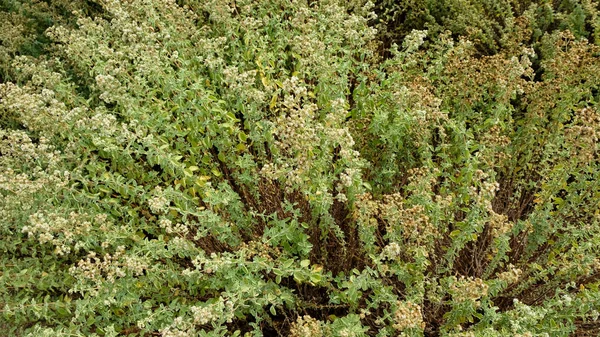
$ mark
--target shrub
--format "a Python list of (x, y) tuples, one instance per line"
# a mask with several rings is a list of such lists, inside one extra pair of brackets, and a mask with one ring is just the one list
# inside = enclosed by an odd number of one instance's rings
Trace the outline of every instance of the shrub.
[(509, 38), (517, 19), (524, 15), (532, 18), (530, 23), (535, 32), (527, 43), (535, 42), (545, 34), (568, 29), (578, 38), (584, 37), (597, 44), (600, 30), (599, 11), (598, 2), (586, 0), (553, 1), (511, 0), (426, 0), (397, 1), (387, 0), (378, 0), (376, 4), (376, 11), (379, 17), (372, 22), (381, 28), (379, 37), (387, 48), (396, 42), (401, 41), (414, 29), (420, 30), (428, 29), (432, 38), (449, 31), (454, 37), (467, 36), (475, 45), (479, 54), (488, 55), (496, 54), (506, 47), (504, 40)]
[[(598, 136), (600, 125), (598, 106), (599, 49), (572, 26), (544, 29), (532, 5), (505, 27), (494, 55), (482, 56), (480, 46), (461, 31), (413, 30), (383, 55), (371, 3), (272, 1), (193, 1), (103, 0), (91, 5), (92, 14), (82, 9), (63, 14), (44, 33), (49, 42), (40, 54), (10, 53), (9, 81), (0, 84), (0, 250), (1, 325), (11, 335), (52, 336), (223, 336), (227, 335), (356, 336), (566, 336), (591, 331), (598, 326), (600, 255)], [(596, 4), (582, 1), (589, 14)]]

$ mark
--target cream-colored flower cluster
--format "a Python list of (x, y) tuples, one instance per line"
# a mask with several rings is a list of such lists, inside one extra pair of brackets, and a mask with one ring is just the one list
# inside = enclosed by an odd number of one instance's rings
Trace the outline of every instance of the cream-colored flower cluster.
[(40, 132), (49, 137), (61, 130), (67, 128), (67, 121), (65, 116), (68, 116), (68, 110), (65, 104), (54, 97), (54, 91), (47, 89), (37, 93), (36, 89), (26, 86), (18, 86), (9, 82), (10, 83), (0, 83), (0, 108), (13, 115), (26, 127), (30, 130)]
[(487, 296), (489, 287), (482, 279), (469, 277), (460, 276), (457, 280), (454, 276), (453, 278), (453, 282), (450, 286), (450, 292), (457, 303), (468, 301), (475, 303), (476, 307), (480, 304), (478, 300), (483, 297)]
[(493, 163), (503, 163), (507, 160), (511, 158), (511, 155), (506, 151), (509, 147), (512, 141), (510, 137), (508, 137), (499, 125), (494, 125), (482, 136), (482, 140), (487, 146), (484, 150), (485, 156), (481, 159), (487, 162), (485, 163), (493, 167), (495, 164)]
[(61, 213), (50, 213), (41, 211), (34, 214), (29, 217), (29, 225), (23, 227), (21, 231), (31, 237), (36, 237), (40, 244), (50, 243), (55, 246), (55, 254), (62, 255), (68, 254), (72, 251), (77, 252), (86, 244), (82, 240), (89, 235), (94, 226), (103, 224), (93, 223), (88, 215), (71, 212), (68, 217), (64, 217)]
[[(162, 216), (159, 220), (159, 226), (164, 229), (165, 229), (166, 233), (171, 234), (175, 233), (180, 235), (182, 236), (186, 236), (189, 232), (189, 227), (182, 223), (179, 223), (173, 224), (172, 221), (167, 218), (163, 217)], [(152, 205), (151, 208), (152, 210)]]
[(298, 316), (297, 320), (293, 323), (290, 329), (290, 337), (305, 337), (309, 336), (314, 337), (319, 337), (323, 336), (323, 331), (320, 322), (308, 315)]
[(0, 152), (2, 155), (0, 158), (0, 189), (9, 191), (15, 195), (29, 198), (42, 189), (49, 190), (65, 187), (70, 180), (71, 172), (60, 170), (61, 152), (55, 149), (55, 148), (46, 137), (42, 136), (36, 144), (25, 132), (19, 131), (10, 131), (0, 130)]
[[(533, 307), (526, 304), (522, 302), (515, 298), (513, 299), (514, 309), (508, 313), (511, 318), (510, 323), (510, 327), (515, 336), (520, 333), (525, 336), (529, 335), (529, 336), (533, 335), (524, 326), (531, 326), (536, 324), (546, 317), (548, 313), (548, 310), (542, 307)], [(540, 334), (540, 336), (548, 336), (545, 332), (544, 334)], [(524, 332), (520, 332), (524, 330)]]
[(110, 75), (97, 75), (95, 79), (97, 87), (101, 91), (100, 98), (107, 103), (117, 102), (121, 96), (125, 94), (125, 89), (118, 80), (114, 76)]
[(431, 191), (433, 186), (437, 183), (437, 177), (440, 171), (438, 168), (424, 167), (415, 167), (407, 170), (408, 180), (411, 189), (412, 189), (417, 193), (421, 193)]
[[(207, 274), (212, 274), (223, 268), (230, 266), (237, 263), (231, 254), (221, 254), (211, 253), (209, 257), (203, 255), (199, 255), (191, 261), (195, 267), (196, 271), (202, 271)], [(189, 270), (188, 274), (192, 274), (194, 272)]]
[(409, 207), (405, 206), (406, 200), (399, 194), (394, 194), (390, 195), (384, 195), (382, 202), (378, 205), (381, 218), (385, 220), (389, 232), (401, 233), (402, 237), (405, 239), (418, 242), (424, 242), (433, 238), (439, 234), (426, 213), (425, 208), (421, 205), (416, 205)]
[(195, 327), (193, 327), (191, 322), (187, 321), (182, 317), (178, 317), (174, 319), (172, 324), (160, 330), (161, 336), (166, 337), (192, 337), (197, 335)]
[(4, 23), (0, 28), (0, 35), (2, 38), (2, 44), (0, 47), (0, 59), (2, 60), (11, 58), (9, 55), (17, 51), (22, 44), (26, 41), (27, 37), (25, 33), (27, 29), (23, 21), (23, 17), (17, 13), (5, 12), (0, 12), (0, 21)]
[(258, 103), (263, 103), (267, 95), (268, 91), (260, 90), (255, 87), (255, 83), (257, 79), (257, 70), (240, 71), (237, 66), (230, 66), (223, 69), (224, 82), (231, 91), (232, 96), (245, 97), (249, 100)]
[(509, 284), (514, 284), (518, 282), (523, 272), (520, 268), (518, 268), (511, 264), (508, 265), (508, 270), (497, 275), (498, 279), (502, 281), (506, 282)]
[(501, 236), (511, 232), (514, 226), (514, 222), (508, 220), (507, 216), (503, 214), (499, 214), (492, 210), (489, 210), (489, 225), (491, 229), (491, 234), (493, 238), (497, 238)]
[[(483, 139), (488, 143), (500, 147), (507, 147), (510, 145), (511, 141), (510, 137), (502, 134), (502, 128), (498, 125), (494, 125), (483, 135)], [(508, 154), (507, 156), (506, 158), (508, 158)]]
[[(303, 69), (310, 68), (315, 72), (317, 76), (333, 75), (338, 65), (331, 60), (336, 56), (334, 51), (344, 48), (351, 50), (357, 50), (373, 38), (376, 33), (376, 29), (367, 25), (367, 17), (352, 14), (348, 15), (346, 10), (338, 3), (333, 1), (316, 4), (318, 11), (301, 2), (297, 2), (296, 14), (290, 20), (293, 28), (303, 33), (295, 36), (292, 41), (292, 51), (301, 56), (299, 60)], [(327, 80), (337, 81), (333, 76)], [(375, 14), (369, 9), (371, 18)], [(341, 37), (337, 32), (342, 31)]]
[(477, 204), (482, 206), (489, 212), (493, 212), (492, 201), (500, 187), (499, 183), (490, 178), (488, 174), (479, 169), (474, 172), (473, 180), (479, 183), (479, 187), (475, 186), (469, 186), (469, 195), (474, 199)]
[(426, 326), (423, 320), (422, 310), (421, 306), (411, 301), (398, 301), (396, 304), (396, 309), (394, 313), (394, 321), (393, 328), (399, 331), (403, 331), (407, 329), (414, 328), (422, 329)]
[(107, 253), (100, 257), (93, 251), (88, 253), (87, 257), (79, 261), (69, 269), (69, 273), (77, 279), (81, 281), (91, 281), (94, 286), (90, 289), (82, 285), (75, 285), (69, 292), (74, 292), (87, 291), (91, 294), (97, 294), (98, 290), (102, 288), (103, 282), (114, 283), (117, 278), (121, 278), (126, 276), (128, 271), (135, 276), (141, 276), (150, 266), (146, 258), (128, 254), (127, 255), (125, 246), (118, 246), (114, 254)]
[(33, 197), (42, 190), (47, 189), (55, 189), (58, 187), (66, 185), (69, 179), (68, 171), (62, 172), (56, 170), (55, 174), (49, 175), (45, 171), (40, 171), (32, 177), (25, 173), (18, 173), (10, 168), (6, 168), (4, 171), (0, 172), (0, 190), (9, 191), (14, 197), (23, 197), (18, 201), (22, 203)]
[(424, 43), (424, 39), (427, 37), (428, 31), (426, 30), (413, 30), (411, 33), (406, 36), (403, 42), (403, 47), (405, 48), (406, 52), (411, 53), (416, 51)]
[(103, 282), (103, 276), (106, 276), (106, 280), (111, 283), (113, 283), (117, 277), (124, 277), (126, 274), (124, 270), (118, 266), (118, 261), (125, 253), (125, 246), (119, 246), (114, 254), (112, 255), (108, 253), (101, 257), (97, 257), (96, 252), (90, 252), (85, 259), (80, 260), (76, 265), (70, 268), (70, 273), (77, 278), (87, 279), (93, 281), (99, 285)]
[(384, 247), (381, 254), (381, 258), (384, 259), (394, 260), (397, 257), (402, 253), (402, 249), (398, 243), (394, 242), (392, 242)]
[[(279, 156), (272, 162), (264, 165), (260, 173), (268, 179), (276, 179), (285, 178), (286, 186), (288, 190), (302, 186), (304, 190), (310, 190), (320, 184), (313, 181), (311, 186), (307, 186), (315, 175), (331, 169), (332, 163), (336, 167), (344, 167), (335, 186), (319, 186), (315, 192), (315, 196), (324, 204), (331, 204), (334, 196), (339, 202), (345, 202), (347, 198), (346, 193), (350, 188), (359, 184), (361, 180), (361, 171), (362, 163), (359, 157), (359, 153), (353, 149), (354, 141), (344, 122), (348, 106), (344, 99), (336, 99), (331, 101), (328, 110), (324, 113), (316, 104), (312, 103), (306, 84), (297, 77), (293, 76), (283, 82), (282, 87), (284, 98), (280, 105), (281, 113), (274, 122), (273, 133), (276, 139), (275, 144), (279, 151)], [(335, 196), (326, 193), (327, 189), (334, 189), (338, 192)], [(323, 160), (327, 158), (335, 159), (335, 163), (330, 160)], [(317, 159), (319, 164), (314, 165)]]
[(565, 136), (570, 144), (574, 145), (574, 150), (572, 153), (578, 158), (580, 163), (588, 163), (592, 162), (600, 149), (597, 145), (600, 138), (600, 114), (594, 107), (586, 107), (576, 112), (574, 124), (573, 125), (565, 129)]
[(245, 254), (247, 259), (249, 260), (256, 256), (267, 260), (268, 261), (274, 261), (274, 257), (280, 256), (281, 252), (282, 253), (279, 247), (273, 247), (267, 243), (259, 241), (249, 241), (248, 243), (244, 242), (239, 246), (238, 251)]
[(222, 297), (218, 297), (216, 302), (194, 306), (189, 306), (191, 317), (187, 316), (179, 316), (174, 319), (172, 323), (160, 330), (162, 336), (182, 337), (183, 336), (198, 336), (198, 326), (203, 326), (215, 322), (231, 323), (234, 316), (234, 309), (235, 305), (232, 299), (226, 299)]
[[(154, 214), (160, 214), (165, 213), (170, 203), (170, 201), (166, 197), (163, 192), (163, 190), (160, 186), (156, 186), (153, 192), (154, 196), (150, 198), (147, 202), (150, 209)], [(166, 221), (165, 224), (166, 227)]]
[(203, 325), (207, 324), (215, 320), (219, 317), (219, 313), (214, 312), (213, 308), (210, 306), (191, 306), (190, 309), (192, 313), (194, 320), (194, 324)]
[(370, 193), (362, 193), (355, 196), (355, 207), (353, 217), (359, 221), (363, 225), (375, 226), (377, 222), (376, 216), (379, 215), (379, 202), (373, 199), (373, 195)]

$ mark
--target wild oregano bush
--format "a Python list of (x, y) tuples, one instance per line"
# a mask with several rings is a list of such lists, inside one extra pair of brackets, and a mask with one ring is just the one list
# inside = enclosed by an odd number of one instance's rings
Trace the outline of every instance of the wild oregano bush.
[[(12, 50), (5, 83), (0, 83), (0, 202), (1, 326), (8, 335), (23, 336), (398, 336), (561, 336), (594, 334), (599, 325), (600, 225), (600, 186), (598, 161), (600, 48), (570, 26), (545, 27), (536, 4), (516, 13), (498, 37), (501, 43), (493, 55), (481, 56), (481, 44), (461, 31), (414, 30), (385, 53), (372, 23), (377, 20), (372, 3), (269, 1), (106, 1), (83, 4), (44, 32), (49, 42), (40, 56)], [(594, 13), (597, 3), (581, 1), (587, 13)]]
[(55, 0), (51, 1), (27, 0), (0, 0), (0, 36), (0, 82), (13, 81), (11, 63), (15, 56), (26, 55), (37, 57), (46, 53), (52, 41), (45, 34), (46, 29), (57, 24), (75, 27), (76, 16), (71, 13), (77, 10), (91, 16), (98, 15), (99, 8), (91, 2), (81, 1)]
[(381, 28), (377, 35), (386, 47), (404, 38), (414, 29), (428, 29), (431, 37), (435, 37), (449, 30), (453, 37), (466, 36), (475, 44), (478, 52), (483, 55), (494, 55), (506, 47), (504, 39), (516, 24), (515, 20), (527, 13), (533, 14), (532, 28), (534, 32), (529, 43), (536, 41), (545, 34), (568, 29), (578, 38), (584, 37), (593, 42), (598, 41), (600, 30), (599, 11), (598, 2), (589, 0), (559, 0), (555, 1), (541, 0), (411, 0), (405, 1), (377, 0), (375, 10), (378, 15), (371, 23)]

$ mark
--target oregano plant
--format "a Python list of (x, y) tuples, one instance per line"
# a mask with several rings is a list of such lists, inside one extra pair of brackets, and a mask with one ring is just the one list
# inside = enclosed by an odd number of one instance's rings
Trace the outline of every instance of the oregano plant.
[(410, 1), (400, 5), (384, 1), (284, 1), (106, 0), (58, 2), (0, 1), (0, 63), (0, 327), (8, 336), (591, 336), (600, 332), (600, 168), (598, 159), (600, 50), (598, 43), (599, 5), (595, 0), (573, 0), (555, 4), (545, 1)]

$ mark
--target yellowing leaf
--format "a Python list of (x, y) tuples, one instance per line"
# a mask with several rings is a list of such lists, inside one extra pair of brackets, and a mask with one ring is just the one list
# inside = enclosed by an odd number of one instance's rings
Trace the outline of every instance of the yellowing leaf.
[(453, 231), (449, 234), (450, 238), (454, 238), (460, 235), (461, 231), (459, 230), (455, 230)]
[(201, 187), (205, 185), (207, 181), (208, 181), (212, 178), (209, 176), (200, 176), (196, 179), (195, 184), (196, 184)]

